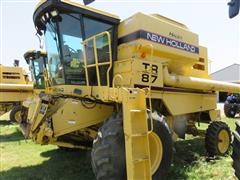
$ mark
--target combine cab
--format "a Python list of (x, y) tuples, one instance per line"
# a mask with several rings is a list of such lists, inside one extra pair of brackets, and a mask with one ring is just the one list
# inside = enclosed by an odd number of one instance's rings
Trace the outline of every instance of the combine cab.
[(29, 66), (29, 69), (31, 73), (32, 81), (33, 79), (34, 89), (35, 93), (40, 94), (38, 93), (45, 90), (45, 83), (44, 74), (46, 69), (47, 63), (47, 56), (46, 52), (31, 50), (29, 51), (27, 51), (24, 55), (24, 57), (26, 61)]
[[(223, 155), (228, 152), (231, 140), (231, 136), (229, 128), (225, 123), (220, 121), (220, 114), (216, 107), (216, 91), (223, 91), (240, 92), (240, 85), (209, 80), (208, 67), (207, 49), (199, 44), (198, 35), (190, 30), (183, 24), (157, 14), (146, 15), (142, 13), (138, 13), (121, 22), (117, 16), (70, 1), (64, 1), (49, 0), (40, 2), (33, 15), (34, 23), (39, 35), (44, 35), (48, 57), (48, 78), (51, 83), (51, 91), (39, 94), (35, 99), (32, 108), (26, 108), (22, 114), (21, 126), (25, 136), (32, 139), (39, 144), (53, 144), (63, 147), (92, 149), (92, 167), (97, 179), (165, 179), (173, 157), (173, 140), (180, 138), (185, 138), (185, 134), (199, 135), (206, 133), (206, 149), (209, 156)], [(198, 129), (195, 122), (200, 122), (210, 124), (206, 132)]]
[(34, 86), (34, 95), (29, 97), (24, 101), (22, 106), (21, 109), (21, 114), (28, 113), (29, 115), (32, 114), (35, 109), (36, 108), (34, 108), (36, 104), (34, 103), (35, 97), (40, 95), (41, 94), (50, 90), (50, 83), (51, 83), (48, 78), (47, 71), (47, 56), (46, 52), (41, 51), (29, 50), (24, 55), (24, 57), (26, 61), (29, 66), (29, 68), (33, 82)]

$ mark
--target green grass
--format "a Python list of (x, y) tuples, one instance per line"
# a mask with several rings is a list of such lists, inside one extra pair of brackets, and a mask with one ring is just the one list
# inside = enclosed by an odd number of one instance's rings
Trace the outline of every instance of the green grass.
[[(34, 144), (31, 140), (25, 140), (19, 130), (17, 125), (12, 125), (5, 121), (0, 121), (0, 156), (1, 160), (0, 173), (0, 179), (8, 180), (9, 179), (23, 179), (21, 180), (30, 179), (38, 180), (42, 179), (46, 180), (55, 179), (65, 180), (72, 179), (79, 179), (88, 180), (95, 179), (91, 169), (90, 158), (90, 151), (84, 151), (82, 150), (70, 152), (63, 151), (52, 145), (43, 146)], [(170, 170), (168, 178), (174, 180), (179, 179), (210, 179), (214, 180), (223, 179), (235, 179), (233, 175), (233, 171), (231, 167), (231, 159), (229, 155), (216, 159), (209, 160), (206, 156), (204, 145), (204, 139), (200, 137), (187, 136), (187, 140), (180, 140), (175, 143), (175, 150), (173, 164)], [(225, 120), (233, 131), (235, 127), (234, 119), (225, 119)], [(201, 128), (206, 128), (207, 126), (201, 123)]]
[(59, 149), (56, 146), (50, 145), (43, 146), (34, 144), (31, 140), (25, 140), (19, 130), (17, 125), (8, 124), (4, 121), (0, 121), (0, 143), (1, 141), (0, 148), (1, 163), (0, 172), (0, 179), (8, 180), (9, 179), (13, 180), (18, 179), (25, 180), (32, 179), (37, 180), (44, 179), (48, 180), (53, 179), (80, 179), (84, 180), (89, 179), (95, 179), (91, 169), (90, 158), (90, 151), (81, 151), (79, 150), (71, 152), (67, 152)]

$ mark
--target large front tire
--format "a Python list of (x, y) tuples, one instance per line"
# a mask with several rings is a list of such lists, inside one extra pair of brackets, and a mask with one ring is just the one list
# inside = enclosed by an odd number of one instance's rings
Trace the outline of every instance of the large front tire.
[(237, 121), (236, 124), (236, 131), (232, 134), (234, 134), (234, 139), (232, 145), (233, 149), (232, 156), (231, 156), (233, 160), (233, 164), (232, 165), (235, 171), (235, 174), (238, 179), (240, 179), (240, 121)]
[[(94, 141), (91, 155), (92, 159), (92, 167), (95, 175), (98, 180), (110, 180), (108, 179), (120, 180), (127, 179), (126, 170), (125, 147), (124, 141), (123, 126), (123, 121), (121, 115), (115, 114), (107, 120), (99, 130), (98, 135)], [(150, 144), (150, 154), (155, 156), (160, 159), (160, 162), (152, 161), (151, 162), (154, 167), (152, 170), (153, 175), (152, 178), (155, 179), (166, 179), (167, 173), (170, 167), (173, 155), (173, 144), (171, 136), (167, 128), (164, 123), (156, 120), (154, 122), (154, 135), (150, 135), (149, 140), (153, 139), (152, 144)], [(157, 151), (153, 149), (151, 151), (151, 147), (157, 147), (158, 145), (156, 145), (158, 140), (161, 142), (158, 146), (161, 146), (160, 151)], [(151, 161), (152, 160), (156, 158), (151, 157)]]

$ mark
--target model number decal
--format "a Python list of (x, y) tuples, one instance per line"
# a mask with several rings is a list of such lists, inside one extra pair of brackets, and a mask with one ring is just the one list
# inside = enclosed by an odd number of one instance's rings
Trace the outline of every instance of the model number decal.
[[(144, 71), (142, 75), (142, 79), (141, 77), (142, 82), (147, 83), (149, 83), (151, 80), (151, 83), (153, 83), (157, 80), (158, 74), (158, 66), (153, 64), (145, 63), (143, 61), (142, 65), (144, 66)], [(149, 69), (152, 72), (150, 73), (149, 74)]]

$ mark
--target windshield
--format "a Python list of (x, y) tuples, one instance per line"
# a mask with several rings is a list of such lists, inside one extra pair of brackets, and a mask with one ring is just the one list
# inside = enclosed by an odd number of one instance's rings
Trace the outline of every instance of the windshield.
[[(81, 42), (85, 39), (104, 31), (108, 31), (112, 34), (112, 27), (114, 26), (105, 23), (90, 19), (91, 18), (83, 17), (78, 14), (61, 14), (55, 19), (50, 19), (46, 25), (45, 39), (48, 56), (49, 71), (50, 77), (54, 85), (66, 84), (77, 85), (86, 85), (86, 80), (84, 67), (83, 48)], [(96, 79), (93, 71), (90, 76), (94, 76), (91, 78)], [(88, 60), (91, 61), (91, 59)]]
[(44, 62), (45, 61), (44, 57), (41, 56), (38, 58), (30, 61), (30, 65), (32, 78), (34, 82), (34, 85), (36, 89), (43, 89), (45, 88), (44, 75), (44, 73), (43, 75), (45, 67)]

